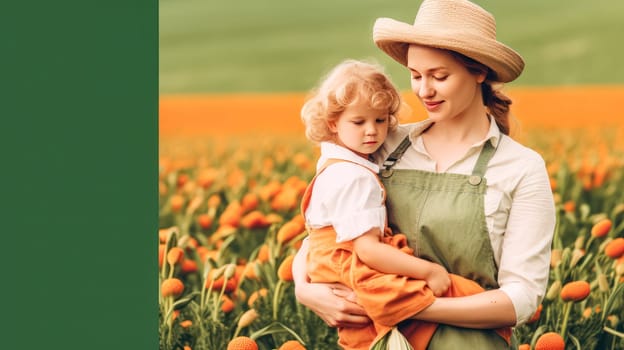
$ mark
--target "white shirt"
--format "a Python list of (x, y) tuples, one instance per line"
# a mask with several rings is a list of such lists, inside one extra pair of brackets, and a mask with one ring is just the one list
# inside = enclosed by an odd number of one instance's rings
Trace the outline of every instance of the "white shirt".
[[(525, 323), (533, 314), (544, 297), (548, 281), (551, 245), (555, 226), (555, 208), (548, 175), (543, 158), (536, 152), (518, 143), (500, 132), (495, 122), (491, 122), (489, 131), (485, 139), (472, 145), (463, 157), (449, 167), (445, 173), (471, 174), (483, 144), (488, 140), (495, 145), (501, 137), (498, 148), (489, 162), (486, 170), (487, 188), (484, 200), (486, 220), (495, 259), (498, 266), (498, 282), (500, 289), (508, 295), (514, 306), (517, 317), (517, 325)], [(380, 164), (395, 149), (408, 133), (412, 144), (396, 164), (394, 169), (413, 169), (436, 172), (436, 164), (425, 149), (421, 134), (432, 122), (426, 120), (415, 124), (401, 125), (397, 131), (389, 134), (388, 138), (376, 156), (376, 161)]]
[(314, 228), (333, 226), (337, 234), (337, 242), (349, 241), (363, 234), (372, 228), (378, 227), (382, 233), (386, 222), (386, 210), (383, 200), (383, 192), (376, 175), (379, 171), (378, 166), (345, 148), (329, 142), (321, 142), (321, 155), (317, 163), (317, 171), (323, 166), (328, 159), (341, 159), (351, 161), (335, 163), (328, 167), (316, 178), (309, 204), (305, 214), (308, 225)]

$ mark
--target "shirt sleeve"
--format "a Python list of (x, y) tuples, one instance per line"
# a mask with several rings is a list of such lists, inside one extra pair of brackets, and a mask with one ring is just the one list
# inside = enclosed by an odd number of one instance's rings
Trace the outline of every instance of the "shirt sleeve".
[(540, 157), (527, 166), (526, 172), (521, 178), (512, 194), (512, 202), (502, 247), (502, 251), (498, 277), (500, 289), (508, 295), (514, 306), (517, 318), (517, 326), (526, 323), (534, 313), (538, 306), (542, 302), (548, 283), (551, 246), (555, 225), (555, 208), (548, 176), (543, 159)]
[(378, 227), (382, 233), (386, 218), (386, 209), (382, 202), (383, 196), (382, 190), (376, 177), (372, 172), (360, 166), (346, 163), (341, 163), (330, 166), (321, 175), (328, 184), (327, 191), (323, 196), (323, 202), (324, 212), (328, 215), (329, 219), (337, 234), (337, 243), (354, 239), (373, 228)]

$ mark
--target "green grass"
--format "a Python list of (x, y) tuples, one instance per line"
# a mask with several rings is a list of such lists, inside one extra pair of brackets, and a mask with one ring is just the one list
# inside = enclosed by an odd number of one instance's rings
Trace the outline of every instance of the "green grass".
[[(400, 88), (409, 89), (406, 71), (382, 53), (372, 42), (372, 27), (376, 17), (388, 17), (407, 22), (413, 22), (419, 1), (397, 0), (390, 1), (378, 0), (243, 0), (229, 1), (207, 0), (159, 0), (159, 33), (160, 93), (227, 92), (268, 92), (307, 91), (315, 85), (322, 74), (344, 58), (374, 59), (387, 67), (387, 71)], [(624, 70), (620, 66), (624, 60), (624, 50), (619, 37), (624, 31), (624, 1), (616, 0), (531, 0), (517, 1), (481, 0), (477, 2), (495, 15), (498, 23), (498, 38), (521, 53), (526, 61), (525, 72), (513, 85), (624, 84)]]

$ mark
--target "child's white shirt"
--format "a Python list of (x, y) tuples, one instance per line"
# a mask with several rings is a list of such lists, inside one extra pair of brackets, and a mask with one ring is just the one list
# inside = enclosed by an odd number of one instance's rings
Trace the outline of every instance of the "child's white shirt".
[(333, 226), (337, 235), (337, 243), (355, 239), (373, 228), (377, 226), (382, 234), (386, 223), (386, 210), (383, 200), (383, 189), (380, 185), (376, 175), (379, 171), (379, 166), (359, 156), (348, 149), (329, 142), (321, 142), (321, 154), (317, 164), (317, 171), (323, 166), (328, 159), (340, 159), (350, 161), (334, 163), (323, 171), (316, 179), (309, 204), (305, 214), (308, 225), (314, 228)]

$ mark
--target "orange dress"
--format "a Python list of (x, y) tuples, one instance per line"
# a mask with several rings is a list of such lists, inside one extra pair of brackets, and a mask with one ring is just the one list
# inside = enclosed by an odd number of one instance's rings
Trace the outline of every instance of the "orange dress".
[[(353, 251), (353, 241), (336, 243), (336, 233), (332, 225), (315, 229), (308, 227), (309, 237), (309, 252), (307, 258), (307, 273), (312, 283), (340, 283), (354, 290), (358, 302), (366, 311), (373, 323), (363, 328), (338, 328), (339, 345), (346, 350), (366, 350), (397, 325), (415, 350), (425, 350), (438, 325), (409, 318), (433, 303), (435, 297), (424, 281), (399, 275), (382, 273), (365, 265)], [(475, 282), (450, 273), (452, 284), (444, 296), (449, 297), (465, 296), (481, 292), (485, 290)], [(406, 237), (402, 234), (392, 234), (387, 225), (382, 240), (401, 251), (396, 254), (413, 254), (413, 250), (408, 246)], [(316, 178), (326, 167), (334, 163), (347, 160), (331, 159), (320, 169), (305, 191), (301, 205), (301, 212), (304, 216), (309, 203)], [(511, 335), (511, 328), (505, 328), (498, 331), (509, 343)]]

